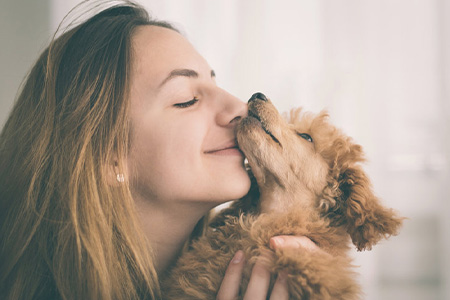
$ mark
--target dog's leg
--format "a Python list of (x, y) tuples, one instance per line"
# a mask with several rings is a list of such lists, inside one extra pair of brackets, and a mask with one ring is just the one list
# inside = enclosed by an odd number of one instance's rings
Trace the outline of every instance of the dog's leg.
[[(327, 221), (319, 217), (316, 213), (303, 210), (293, 210), (286, 214), (261, 215), (252, 225), (250, 231), (250, 237), (254, 246), (250, 256), (254, 260), (260, 258), (262, 253), (272, 253), (272, 259), (267, 262), (272, 274), (287, 273), (287, 278), (291, 299), (325, 300), (350, 300), (359, 299), (360, 289), (355, 279), (355, 274), (352, 269), (351, 260), (347, 254), (349, 242), (348, 236), (342, 228), (330, 227)], [(270, 237), (279, 235), (285, 235), (306, 236), (318, 244), (319, 250), (312, 250), (301, 247), (280, 249), (273, 251), (269, 246)]]

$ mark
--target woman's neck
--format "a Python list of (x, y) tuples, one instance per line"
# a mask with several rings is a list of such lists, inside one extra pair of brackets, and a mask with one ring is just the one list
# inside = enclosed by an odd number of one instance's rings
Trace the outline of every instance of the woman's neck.
[(197, 223), (212, 207), (211, 203), (200, 203), (196, 204), (190, 203), (177, 203), (174, 205), (163, 205), (151, 201), (139, 200), (135, 199), (137, 203), (138, 214), (142, 225), (143, 230), (150, 242), (155, 256), (155, 265), (156, 271), (160, 274), (164, 273), (175, 261), (182, 249), (185, 243), (189, 238)]

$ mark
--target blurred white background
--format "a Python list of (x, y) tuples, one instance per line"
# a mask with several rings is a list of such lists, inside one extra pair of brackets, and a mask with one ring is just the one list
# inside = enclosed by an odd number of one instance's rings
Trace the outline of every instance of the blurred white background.
[[(369, 252), (355, 253), (355, 259), (367, 300), (411, 299), (450, 299), (450, 150), (450, 1), (443, 0), (171, 0), (140, 0), (156, 18), (170, 21), (178, 27), (207, 59), (216, 72), (219, 85), (246, 101), (256, 90), (263, 92), (272, 99), (281, 112), (297, 106), (305, 106), (308, 110), (317, 111), (328, 109), (335, 124), (342, 128), (364, 146), (369, 160), (367, 167), (377, 193), (387, 205), (393, 207), (408, 218), (399, 236), (382, 243)], [(72, 7), (82, 1), (70, 0), (0, 0), (0, 124), (4, 123), (17, 92), (20, 83), (33, 62), (48, 43), (59, 22)]]

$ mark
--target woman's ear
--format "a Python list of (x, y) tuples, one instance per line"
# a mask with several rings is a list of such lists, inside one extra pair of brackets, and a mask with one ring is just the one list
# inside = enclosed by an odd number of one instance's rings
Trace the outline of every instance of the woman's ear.
[(112, 162), (108, 163), (104, 166), (104, 172), (108, 185), (113, 186), (117, 186), (124, 183), (126, 179), (125, 170), (122, 170), (125, 168), (119, 166), (118, 159), (114, 158)]

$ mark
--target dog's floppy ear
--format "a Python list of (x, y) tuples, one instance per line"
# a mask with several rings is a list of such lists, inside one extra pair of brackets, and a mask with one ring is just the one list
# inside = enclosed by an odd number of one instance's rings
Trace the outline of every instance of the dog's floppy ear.
[(356, 166), (349, 168), (343, 173), (339, 183), (339, 188), (342, 192), (340, 199), (338, 199), (343, 210), (343, 215), (346, 222), (346, 228), (358, 250), (370, 250), (382, 237), (386, 238), (397, 233), (401, 223), (401, 218), (397, 217), (393, 210), (382, 206), (379, 200), (373, 193), (370, 181), (361, 167)]
[(402, 221), (392, 210), (384, 207), (372, 191), (371, 182), (359, 164), (363, 159), (362, 148), (358, 145), (341, 140), (341, 142), (334, 145), (335, 156), (329, 176), (328, 185), (324, 192), (324, 198), (321, 204), (322, 212), (326, 214), (333, 226), (344, 226), (358, 250), (370, 250), (382, 237), (386, 238), (397, 233)]

